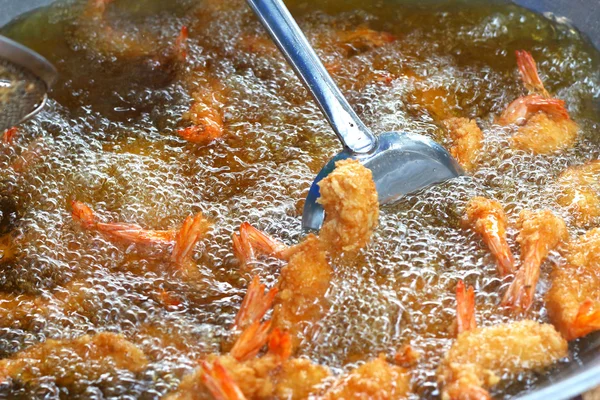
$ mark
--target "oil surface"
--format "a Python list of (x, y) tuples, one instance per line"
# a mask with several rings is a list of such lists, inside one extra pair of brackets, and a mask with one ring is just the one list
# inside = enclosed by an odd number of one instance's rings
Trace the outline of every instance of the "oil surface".
[[(57, 66), (61, 76), (46, 110), (20, 128), (14, 144), (0, 144), (0, 303), (43, 299), (43, 307), (25, 312), (18, 318), (0, 318), (0, 354), (6, 357), (47, 338), (69, 338), (102, 331), (122, 332), (153, 360), (144, 374), (120, 374), (60, 388), (48, 377), (0, 387), (0, 396), (14, 398), (158, 398), (176, 387), (184, 373), (191, 370), (202, 355), (220, 350), (253, 272), (272, 286), (283, 263), (270, 259), (254, 263), (250, 271), (241, 271), (232, 254), (231, 235), (244, 220), (291, 245), (301, 239), (300, 220), (302, 202), (317, 171), (340, 147), (324, 118), (242, 1), (163, 2), (118, 0), (108, 6), (103, 22), (111, 25), (108, 31), (86, 16), (84, 3), (58, 5), (20, 20), (4, 29), (4, 33), (39, 51)], [(446, 143), (440, 120), (450, 116), (476, 117), (485, 134), (484, 157), (476, 173), (407, 197), (394, 206), (384, 207), (372, 245), (351, 265), (338, 265), (328, 296), (331, 306), (311, 341), (302, 345), (298, 353), (342, 373), (382, 352), (391, 355), (408, 341), (423, 355), (413, 374), (418, 397), (437, 398), (435, 368), (452, 341), (456, 282), (460, 278), (475, 287), (478, 324), (490, 325), (511, 319), (497, 304), (510, 281), (498, 279), (494, 261), (478, 236), (461, 228), (459, 221), (467, 201), (476, 194), (492, 197), (503, 203), (512, 224), (522, 209), (549, 208), (566, 219), (572, 236), (584, 232), (573, 224), (573, 217), (556, 203), (555, 179), (566, 167), (599, 158), (598, 116), (592, 102), (600, 92), (597, 56), (573, 30), (512, 5), (475, 5), (469, 8), (456, 4), (399, 7), (393, 3), (334, 0), (310, 3), (295, 1), (287, 3), (358, 113), (374, 132), (401, 130), (424, 134)], [(569, 113), (582, 129), (576, 146), (558, 155), (538, 156), (509, 148), (510, 130), (492, 123), (509, 102), (525, 93), (517, 73), (514, 50), (531, 50), (548, 90), (567, 102)], [(69, 202), (74, 199), (89, 203), (105, 221), (133, 222), (149, 229), (177, 228), (186, 216), (201, 210), (215, 222), (214, 229), (193, 253), (201, 278), (191, 282), (180, 278), (169, 265), (169, 247), (115, 244), (99, 233), (84, 230), (71, 218)], [(196, 92), (217, 87), (225, 93), (224, 118), (226, 133), (222, 140), (205, 146), (187, 143), (175, 133)], [(396, 40), (379, 47), (340, 43), (339, 34), (364, 27), (393, 34)], [(186, 66), (176, 68), (168, 63), (168, 51), (183, 24), (191, 31)], [(554, 253), (543, 266), (538, 296), (530, 317), (544, 322), (547, 318), (540, 296), (546, 289), (548, 271), (561, 259)], [(60, 295), (78, 284), (84, 284), (84, 309), (74, 312)], [(493, 394), (501, 397), (533, 387), (538, 377), (528, 375)], [(166, 307), (158, 294), (167, 291), (180, 304)], [(509, 229), (509, 243), (518, 256), (515, 229)], [(116, 44), (105, 37), (110, 31), (122, 38)]]

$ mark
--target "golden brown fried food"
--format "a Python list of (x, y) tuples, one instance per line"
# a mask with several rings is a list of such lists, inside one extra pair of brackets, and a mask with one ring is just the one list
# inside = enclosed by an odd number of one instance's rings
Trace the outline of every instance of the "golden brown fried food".
[(486, 389), (492, 387), (502, 379), (511, 379), (521, 372), (540, 370), (547, 367), (568, 354), (568, 344), (551, 324), (542, 324), (529, 320), (478, 328), (461, 333), (443, 359), (438, 371), (438, 381), (442, 391), (442, 399), (446, 400), (457, 399), (491, 399)]
[(548, 210), (537, 211), (533, 212), (524, 209), (519, 216), (518, 225), (520, 232), (517, 239), (521, 246), (521, 252), (522, 266), (517, 272), (513, 281), (504, 296), (503, 303), (517, 309), (525, 310), (529, 309), (532, 303), (542, 264), (549, 252), (568, 239), (568, 233), (564, 220)]
[(224, 124), (221, 111), (227, 99), (227, 95), (224, 86), (214, 79), (208, 79), (204, 89), (193, 94), (194, 100), (188, 112), (183, 115), (183, 120), (191, 125), (178, 130), (178, 134), (188, 142), (205, 145), (222, 137), (224, 133)]
[(191, 400), (207, 398), (206, 393), (208, 388), (215, 398), (234, 399), (248, 398), (253, 399), (280, 398), (299, 399), (306, 399), (330, 373), (328, 368), (312, 363), (306, 359), (292, 359), (288, 358), (291, 352), (289, 334), (274, 330), (269, 340), (269, 351), (264, 356), (241, 361), (230, 355), (211, 355), (203, 362), (201, 367), (183, 379), (177, 391), (166, 397), (167, 400)]
[(463, 218), (463, 224), (471, 228), (482, 237), (484, 241), (496, 259), (497, 263), (498, 272), (502, 277), (515, 272), (514, 258), (506, 240), (506, 233), (507, 219), (502, 206), (498, 201), (492, 200), (482, 197), (473, 197), (467, 205), (465, 214)]
[(561, 189), (561, 193), (558, 198), (558, 203), (563, 206), (568, 208), (575, 218), (576, 223), (581, 226), (593, 223), (600, 215), (600, 198), (592, 186), (600, 184), (600, 160), (595, 160), (582, 165), (569, 167), (559, 176), (557, 182)]
[(383, 46), (394, 41), (395, 37), (391, 34), (386, 32), (376, 31), (363, 26), (364, 27), (359, 27), (351, 31), (339, 31), (338, 34), (339, 40), (345, 47), (349, 55)]
[(571, 340), (584, 336), (593, 331), (600, 329), (600, 227), (588, 232), (569, 244), (566, 253), (568, 264), (564, 266), (556, 266), (551, 275), (552, 285), (546, 296), (546, 307), (551, 321), (567, 340)]
[(483, 146), (483, 133), (474, 120), (470, 120), (466, 118), (450, 118), (443, 121), (443, 124), (448, 132), (452, 144), (449, 148), (450, 153), (466, 171), (473, 171), (477, 165), (477, 160)]
[(118, 370), (128, 370), (135, 373), (143, 371), (149, 362), (143, 352), (121, 335), (107, 332), (103, 332), (92, 336), (85, 335), (72, 340), (57, 340), (49, 339), (45, 342), (31, 347), (20, 352), (7, 359), (0, 360), (1, 382), (9, 378), (24, 383), (43, 376), (51, 376), (59, 386), (66, 386), (76, 383), (81, 380), (87, 380), (91, 381), (99, 379), (101, 375), (114, 373)]
[(317, 237), (311, 234), (302, 242), (294, 247), (294, 253), (290, 258), (287, 266), (283, 267), (277, 285), (279, 292), (276, 297), (273, 318), (275, 326), (292, 334), (294, 349), (299, 344), (315, 322), (319, 320), (325, 313), (327, 309), (325, 295), (330, 285), (333, 271), (327, 260), (326, 253), (322, 244)]
[(385, 355), (380, 355), (379, 357), (364, 364), (352, 371), (347, 375), (339, 378), (338, 382), (323, 394), (322, 398), (327, 400), (340, 399), (357, 399), (361, 398), (368, 399), (402, 399), (407, 398), (410, 393), (410, 376), (405, 369), (389, 364), (385, 359)]
[(336, 162), (335, 170), (319, 183), (320, 191), (320, 196), (317, 201), (322, 204), (325, 211), (325, 220), (318, 237), (325, 243), (328, 251), (335, 257), (345, 254), (351, 255), (363, 248), (370, 242), (374, 230), (378, 225), (379, 210), (378, 197), (371, 171), (365, 167), (357, 160), (344, 160)]
[(565, 106), (564, 101), (550, 97), (539, 77), (535, 61), (529, 52), (520, 50), (516, 52), (517, 62), (522, 80), (531, 94), (519, 98), (511, 103), (498, 119), (498, 123), (505, 125), (515, 124), (519, 125), (518, 132), (512, 139), (513, 146), (519, 149), (528, 150), (538, 154), (546, 154), (555, 152), (572, 146), (577, 139), (579, 128), (577, 124), (571, 120)]

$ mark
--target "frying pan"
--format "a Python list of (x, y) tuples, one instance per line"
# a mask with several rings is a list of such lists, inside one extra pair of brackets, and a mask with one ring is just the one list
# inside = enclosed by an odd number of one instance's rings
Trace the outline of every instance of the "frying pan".
[[(578, 359), (558, 366), (553, 373), (538, 384), (535, 388), (518, 398), (524, 400), (557, 400), (570, 399), (590, 389), (600, 385), (600, 331), (583, 339), (570, 344), (572, 349), (576, 349), (580, 355)], [(559, 18), (562, 22), (564, 18), (584, 35), (596, 48), (600, 49), (600, 0), (515, 0), (516, 3), (552, 18)], [(55, 0), (0, 0), (0, 27), (16, 17), (24, 13), (53, 2)], [(399, 3), (403, 0), (395, 0)]]

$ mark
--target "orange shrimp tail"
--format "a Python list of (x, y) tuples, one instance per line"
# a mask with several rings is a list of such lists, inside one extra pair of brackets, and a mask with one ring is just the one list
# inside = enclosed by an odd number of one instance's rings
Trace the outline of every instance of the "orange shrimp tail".
[(394, 356), (394, 362), (395, 364), (405, 368), (411, 368), (417, 364), (421, 356), (422, 355), (409, 344), (405, 344), (398, 350)]
[(19, 132), (17, 127), (14, 127), (7, 129), (4, 131), (2, 141), (7, 144), (12, 144), (14, 141)]
[(72, 218), (76, 221), (80, 223), (84, 228), (89, 229), (94, 228), (97, 223), (97, 219), (92, 209), (84, 203), (76, 200), (71, 201), (72, 211)]
[(459, 280), (456, 287), (456, 299), (457, 303), (456, 307), (457, 319), (457, 333), (459, 334), (466, 331), (471, 330), (476, 328), (475, 309), (475, 298), (473, 286), (465, 287), (464, 281)]
[(592, 332), (600, 329), (600, 308), (594, 310), (594, 302), (590, 299), (586, 299), (581, 305), (575, 318), (568, 332), (568, 340), (572, 340), (586, 335)]
[(559, 99), (553, 98), (535, 98), (527, 104), (528, 112), (531, 113), (535, 113), (541, 111), (558, 120), (570, 119), (566, 106), (564, 101)]
[(254, 276), (254, 277), (248, 288), (245, 296), (243, 300), (239, 311), (235, 319), (233, 327), (236, 328), (244, 329), (256, 321), (260, 321), (266, 313), (272, 306), (275, 297), (278, 291), (278, 288), (273, 288), (265, 293), (266, 286), (260, 283), (260, 280), (258, 276)]
[(254, 321), (251, 325), (246, 328), (239, 337), (230, 351), (230, 355), (237, 359), (239, 361), (244, 361), (254, 357), (267, 342), (269, 337), (269, 333), (271, 326), (271, 321), (267, 321), (263, 323), (259, 321)]
[(491, 252), (496, 259), (498, 273), (502, 277), (515, 273), (514, 257), (505, 238), (500, 236), (495, 232), (489, 232), (484, 238)]
[(524, 84), (529, 91), (538, 93), (548, 98), (551, 97), (544, 87), (543, 83), (540, 79), (535, 61), (530, 53), (524, 50), (517, 50), (516, 53), (517, 64), (521, 78)]
[(235, 382), (231, 376), (219, 361), (216, 359), (212, 365), (205, 361), (201, 361), (200, 365), (201, 371), (201, 379), (216, 400), (245, 400), (245, 396), (239, 387)]
[(257, 254), (272, 255), (279, 258), (288, 258), (285, 251), (288, 247), (275, 239), (255, 228), (247, 222), (243, 222), (239, 229), (239, 234), (234, 234), (233, 238), (234, 252), (240, 263), (243, 264), (254, 259)]
[(275, 328), (269, 336), (268, 343), (268, 349), (269, 353), (273, 354), (279, 357), (281, 361), (285, 361), (291, 356), (292, 350), (292, 345), (290, 333), (286, 331), (282, 331), (278, 328)]
[(212, 227), (212, 223), (205, 218), (201, 212), (193, 216), (188, 216), (175, 236), (175, 245), (172, 251), (171, 257), (174, 262), (178, 264), (182, 264), (191, 258), (191, 254), (196, 243), (205, 236)]
[(187, 26), (182, 26), (180, 33), (177, 37), (173, 46), (174, 53), (176, 56), (177, 60), (181, 62), (185, 62), (187, 58), (188, 50), (187, 41), (189, 36), (188, 34), (188, 30)]
[(141, 244), (146, 244), (169, 243), (173, 241), (176, 232), (172, 230), (147, 230), (136, 224), (122, 223), (97, 223), (96, 228), (100, 231), (110, 236), (114, 239), (118, 239), (127, 242)]

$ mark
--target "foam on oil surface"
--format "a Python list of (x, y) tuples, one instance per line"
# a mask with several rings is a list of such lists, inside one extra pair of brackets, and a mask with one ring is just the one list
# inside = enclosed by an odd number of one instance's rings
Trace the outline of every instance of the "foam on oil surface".
[[(1, 260), (0, 288), (5, 292), (44, 298), (44, 312), (36, 311), (26, 325), (5, 324), (0, 331), (0, 352), (7, 356), (47, 338), (67, 338), (105, 330), (123, 332), (153, 359), (149, 369), (138, 377), (126, 372), (70, 388), (57, 388), (49, 377), (3, 389), (2, 395), (23, 398), (65, 395), (86, 398), (135, 397), (156, 398), (175, 388), (182, 375), (201, 355), (218, 350), (238, 309), (251, 274), (241, 272), (232, 255), (231, 235), (244, 220), (290, 244), (299, 241), (301, 203), (315, 174), (340, 147), (319, 111), (241, 1), (206, 1), (192, 9), (185, 1), (169, 7), (150, 0), (143, 2), (116, 1), (106, 15), (114, 28), (135, 39), (139, 32), (150, 32), (156, 37), (156, 53), (165, 53), (182, 24), (190, 26), (189, 66), (178, 71), (148, 69), (156, 54), (126, 58), (95, 51), (76, 14), (82, 10), (60, 6), (10, 27), (8, 32), (56, 62), (62, 76), (48, 109), (22, 128), (14, 145), (3, 145), (0, 152), (1, 204), (16, 204), (18, 220), (10, 223), (10, 242), (16, 257)], [(414, 373), (420, 396), (435, 397), (435, 367), (452, 340), (455, 283), (459, 278), (476, 287), (478, 323), (487, 326), (510, 318), (496, 306), (508, 283), (497, 278), (494, 261), (477, 236), (460, 228), (459, 220), (467, 200), (476, 194), (494, 197), (504, 205), (512, 223), (522, 209), (549, 207), (572, 223), (572, 218), (556, 204), (554, 178), (567, 166), (598, 158), (597, 118), (590, 104), (600, 88), (595, 56), (574, 32), (513, 6), (401, 8), (380, 3), (361, 9), (356, 2), (329, 1), (314, 9), (298, 2), (289, 4), (326, 64), (337, 65), (336, 78), (364, 121), (376, 132), (403, 130), (425, 134), (444, 142), (436, 113), (477, 118), (485, 134), (485, 154), (475, 174), (417, 193), (384, 210), (372, 244), (354, 265), (338, 265), (328, 296), (332, 305), (310, 341), (299, 352), (340, 372), (383, 352), (391, 354), (409, 340), (423, 355)], [(523, 94), (512, 53), (521, 47), (533, 52), (548, 90), (566, 100), (572, 117), (583, 127), (578, 146), (557, 156), (535, 156), (509, 149), (510, 130), (493, 125), (494, 118), (511, 100)], [(202, 278), (188, 283), (170, 269), (167, 247), (114, 244), (98, 233), (83, 230), (71, 218), (68, 204), (73, 198), (89, 203), (105, 221), (129, 222), (156, 229), (176, 228), (186, 216), (202, 210), (216, 225), (194, 254)], [(228, 98), (223, 112), (227, 133), (222, 141), (203, 147), (185, 143), (174, 132), (190, 103), (190, 95), (212, 79), (221, 82)], [(337, 32), (362, 26), (384, 30), (397, 36), (397, 41), (374, 49), (348, 49), (335, 40)], [(251, 270), (273, 285), (282, 264), (273, 259), (254, 263)], [(430, 91), (448, 100), (439, 111), (424, 106), (422, 93)], [(81, 299), (70, 303), (59, 295), (80, 284)], [(179, 299), (179, 306), (164, 306), (157, 294), (164, 290)], [(381, 82), (368, 76), (371, 71), (390, 72), (391, 82)], [(515, 254), (519, 254), (515, 230), (510, 228), (508, 240)], [(537, 303), (531, 316), (545, 321), (545, 310)], [(43, 40), (30, 29), (33, 23), (45, 28)], [(550, 262), (543, 267), (541, 291), (545, 289)], [(573, 235), (583, 231), (570, 227)]]

